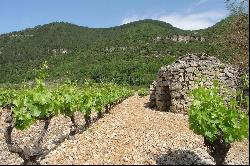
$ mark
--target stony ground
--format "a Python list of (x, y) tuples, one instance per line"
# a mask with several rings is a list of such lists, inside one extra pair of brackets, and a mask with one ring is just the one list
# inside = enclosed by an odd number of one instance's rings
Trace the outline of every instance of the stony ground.
[[(208, 155), (203, 145), (203, 138), (193, 133), (188, 127), (188, 117), (185, 115), (157, 111), (147, 108), (148, 96), (142, 98), (136, 95), (129, 98), (113, 108), (110, 112), (96, 122), (81, 134), (78, 134), (65, 141), (47, 155), (46, 158), (41, 160), (41, 164), (215, 164), (212, 157)], [(64, 117), (60, 116), (52, 119), (48, 133), (44, 141), (44, 146), (50, 149), (56, 147), (55, 140), (69, 133), (70, 120)], [(249, 141), (245, 140), (246, 141), (234, 143), (226, 159), (227, 164), (249, 164)], [(4, 112), (0, 120), (0, 164), (21, 164), (23, 160), (16, 155), (8, 152), (3, 136), (4, 125)], [(31, 143), (36, 135), (42, 127), (42, 123), (39, 122), (25, 132), (14, 131), (15, 141), (22, 144), (27, 145)], [(82, 115), (77, 114), (77, 122), (80, 124), (84, 123)]]

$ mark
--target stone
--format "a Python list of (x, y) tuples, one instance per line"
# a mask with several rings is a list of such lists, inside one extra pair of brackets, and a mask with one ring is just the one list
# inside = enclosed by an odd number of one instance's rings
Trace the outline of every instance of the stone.
[[(174, 63), (168, 66), (164, 66), (159, 70), (157, 78), (155, 85), (150, 87), (150, 95), (153, 96), (149, 99), (156, 104), (159, 109), (165, 109), (167, 104), (172, 103), (170, 111), (173, 112), (179, 112), (183, 113), (187, 108), (192, 100), (187, 93), (191, 90), (199, 86), (212, 87), (214, 78), (218, 78), (220, 82), (225, 84), (232, 89), (235, 89), (237, 84), (239, 80), (239, 76), (236, 69), (229, 65), (224, 64), (220, 62), (217, 58), (208, 56), (207, 54), (191, 54), (189, 53), (184, 56), (180, 58)], [(181, 40), (186, 40), (186, 37), (181, 37)], [(200, 80), (203, 78), (202, 82), (196, 82)], [(169, 89), (165, 87), (169, 85)]]
[(181, 93), (180, 93), (176, 91), (171, 91), (171, 93), (170, 93), (172, 98), (175, 98), (176, 99), (181, 97)]
[(186, 71), (189, 73), (194, 73), (192, 72), (196, 69), (193, 67), (188, 67), (190, 68), (186, 68)]
[(161, 67), (160, 70), (161, 71), (166, 71), (167, 68), (164, 66), (165, 67)]
[(156, 91), (151, 91), (150, 89), (149, 94), (151, 95), (155, 95), (156, 93)]
[(125, 162), (129, 162), (129, 159), (127, 157), (123, 157), (122, 160)]
[(205, 81), (204, 86), (208, 86), (209, 87), (213, 85), (213, 83), (211, 82), (206, 82)]
[(184, 77), (185, 82), (188, 82), (189, 81), (189, 77), (187, 76)]
[(234, 78), (234, 75), (232, 73), (228, 72), (224, 74), (227, 74), (225, 75), (231, 78)]
[(198, 67), (199, 65), (194, 61), (191, 62), (191, 67)]
[(194, 79), (193, 75), (189, 75), (191, 76), (188, 76), (189, 80), (193, 81)]
[(160, 81), (166, 80), (164, 79), (166, 78), (161, 76), (157, 78), (157, 82), (162, 82)]
[(155, 100), (156, 99), (156, 95), (150, 94), (150, 100)]
[(180, 76), (178, 75), (174, 75), (174, 79), (178, 79)]
[(161, 78), (162, 74), (163, 76), (164, 71), (163, 70), (159, 70), (161, 71), (158, 71), (158, 78)]
[(179, 73), (179, 76), (182, 77), (184, 76), (184, 73)]
[(158, 83), (161, 87), (166, 86), (170, 85), (169, 84), (169, 82), (167, 81), (162, 81)]
[(221, 77), (225, 77), (227, 75), (224, 73), (219, 73), (218, 76)]
[(164, 72), (162, 76), (165, 78), (170, 77), (172, 77), (172, 73), (170, 72)]
[(228, 79), (228, 77), (222, 77), (224, 76), (218, 78), (221, 80), (223, 80), (223, 81)]
[(170, 90), (174, 91), (175, 90), (181, 90), (182, 88), (183, 87), (179, 84), (175, 84), (170, 86)]
[(184, 77), (182, 76), (180, 77), (179, 77), (178, 81), (181, 82), (185, 81), (184, 80)]
[(178, 61), (180, 62), (178, 63), (185, 64), (185, 61), (181, 60)]
[(178, 66), (176, 64), (174, 69), (173, 67), (171, 70), (172, 73), (179, 73), (180, 72)]
[(170, 112), (176, 112), (176, 106), (174, 105), (175, 106), (170, 106)]
[(194, 86), (195, 82), (193, 81), (189, 81), (189, 84), (192, 88)]
[(151, 84), (149, 89), (151, 90), (149, 91), (156, 91), (156, 86)]

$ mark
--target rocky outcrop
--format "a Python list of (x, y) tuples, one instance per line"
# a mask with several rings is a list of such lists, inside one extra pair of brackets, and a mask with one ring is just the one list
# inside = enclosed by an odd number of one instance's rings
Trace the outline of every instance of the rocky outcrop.
[(25, 35), (19, 34), (11, 34), (13, 35), (8, 36), (13, 38), (20, 37), (33, 37), (35, 35), (31, 34), (23, 34)]
[(157, 80), (153, 82), (150, 88), (150, 100), (151, 106), (156, 106), (158, 110), (180, 113), (186, 113), (188, 107), (191, 103), (191, 99), (188, 93), (193, 89), (201, 85), (203, 86), (210, 87), (213, 85), (213, 80), (218, 79), (220, 83), (224, 84), (231, 90), (235, 92), (238, 85), (239, 77), (238, 69), (234, 68), (229, 65), (221, 63), (217, 58), (203, 54), (188, 54), (179, 59), (174, 63), (170, 65), (162, 67), (158, 72), (157, 76)]
[(52, 51), (55, 55), (56, 53), (63, 54), (67, 54), (68, 52), (68, 50), (63, 48), (59, 48), (61, 49), (52, 49)]
[(185, 43), (192, 41), (197, 41), (204, 42), (205, 40), (205, 38), (201, 36), (192, 36), (186, 35), (188, 36), (177, 35), (175, 35), (169, 39), (173, 40), (171, 41), (182, 42), (187, 42)]
[(104, 50), (104, 52), (109, 53), (116, 51), (124, 51), (128, 49), (129, 49), (129, 47), (123, 46), (118, 47), (112, 46), (110, 47), (106, 47)]
[[(197, 41), (204, 42), (205, 40), (205, 38), (201, 36), (194, 36), (186, 35), (188, 36), (180, 35), (175, 35), (171, 36), (166, 36), (165, 39), (166, 41), (169, 40), (176, 42), (183, 42), (187, 43), (191, 41)], [(164, 40), (164, 38), (159, 36), (158, 36), (152, 40), (155, 42), (159, 42), (163, 40)]]

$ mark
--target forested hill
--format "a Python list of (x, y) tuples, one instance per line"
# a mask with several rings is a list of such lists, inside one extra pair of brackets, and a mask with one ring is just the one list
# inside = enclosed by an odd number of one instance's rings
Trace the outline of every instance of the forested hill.
[[(92, 79), (96, 81), (113, 81), (122, 84), (129, 84), (135, 86), (149, 85), (154, 78), (155, 80), (155, 74), (161, 66), (165, 65), (175, 60), (175, 58), (188, 52), (205, 52), (214, 55), (218, 52), (219, 47), (214, 42), (219, 33), (225, 29), (229, 18), (228, 18), (207, 29), (195, 31), (186, 31), (176, 28), (169, 24), (164, 22), (152, 20), (144, 20), (110, 28), (91, 28), (79, 26), (70, 23), (58, 22), (38, 26), (21, 31), (0, 35), (0, 83), (19, 83), (25, 80), (27, 81), (34, 78), (33, 68), (37, 67), (47, 60), (49, 67), (49, 80), (57, 80), (66, 76), (72, 79), (82, 80), (85, 79)], [(223, 55), (218, 56), (227, 55), (224, 51)]]

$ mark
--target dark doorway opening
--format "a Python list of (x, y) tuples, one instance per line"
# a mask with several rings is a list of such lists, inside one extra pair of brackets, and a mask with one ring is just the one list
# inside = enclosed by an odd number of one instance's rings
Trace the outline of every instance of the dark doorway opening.
[(171, 100), (171, 98), (169, 86), (163, 86), (161, 89), (162, 94), (162, 98), (163, 106), (161, 111), (164, 111), (169, 112), (170, 110), (170, 106), (172, 105)]

